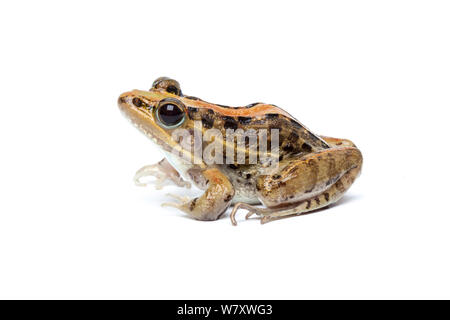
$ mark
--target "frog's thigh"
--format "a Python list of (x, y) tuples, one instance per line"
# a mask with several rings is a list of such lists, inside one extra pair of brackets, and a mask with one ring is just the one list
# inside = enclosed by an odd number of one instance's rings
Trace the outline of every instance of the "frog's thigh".
[(324, 206), (337, 201), (350, 186), (359, 173), (362, 165), (362, 157), (360, 152), (357, 148), (349, 147), (335, 147), (310, 154), (292, 162), (283, 168), (277, 173), (269, 176), (267, 175), (258, 177), (257, 182), (257, 193), (259, 198), (264, 205), (271, 208), (299, 202), (305, 201), (305, 209), (313, 209)]
[(234, 195), (234, 189), (231, 183), (225, 175), (219, 170), (215, 168), (211, 168), (201, 172), (206, 181), (207, 187), (205, 191), (200, 197), (185, 201), (184, 203), (178, 204), (168, 204), (185, 212), (192, 217), (199, 220), (216, 220), (223, 214), (230, 205)]

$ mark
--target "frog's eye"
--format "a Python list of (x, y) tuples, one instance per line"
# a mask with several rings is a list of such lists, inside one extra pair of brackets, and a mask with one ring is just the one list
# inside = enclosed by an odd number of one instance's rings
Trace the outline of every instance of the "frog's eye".
[(162, 126), (166, 128), (174, 128), (180, 125), (184, 122), (186, 113), (185, 112), (185, 108), (184, 104), (180, 101), (172, 98), (167, 98), (160, 101), (155, 111), (157, 119)]
[(182, 95), (180, 84), (175, 80), (171, 79), (167, 77), (160, 77), (153, 82), (152, 88), (157, 89), (163, 89), (169, 93), (171, 93), (180, 96)]

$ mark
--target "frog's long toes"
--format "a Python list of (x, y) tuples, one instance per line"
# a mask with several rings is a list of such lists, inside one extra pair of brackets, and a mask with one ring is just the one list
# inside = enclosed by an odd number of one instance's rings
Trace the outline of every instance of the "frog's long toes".
[(245, 219), (247, 220), (252, 216), (256, 214), (258, 214), (254, 211), (250, 211), (246, 214)]
[(237, 226), (237, 222), (235, 218), (236, 213), (238, 210), (239, 208), (237, 203), (233, 208), (232, 211), (230, 215), (230, 219), (233, 226)]
[(186, 203), (190, 201), (190, 198), (186, 196), (180, 196), (175, 194), (169, 193), (165, 195), (173, 198), (181, 202), (182, 203)]
[(249, 211), (246, 216), (247, 219), (247, 215), (248, 217), (250, 213), (256, 213), (253, 207), (245, 203), (240, 202), (235, 204), (230, 215), (230, 218), (233, 225), (235, 226), (237, 225), (236, 216), (237, 211), (241, 208), (245, 209)]
[(173, 207), (179, 209), (181, 208), (181, 204), (172, 202), (165, 202), (167, 203), (163, 203), (162, 202), (161, 207)]
[(148, 185), (148, 183), (144, 183), (142, 182), (138, 179), (134, 179), (134, 181), (135, 185), (140, 187), (144, 187)]
[(190, 189), (192, 185), (191, 184), (190, 182), (186, 181), (181, 181), (179, 184), (180, 187), (186, 187), (184, 188)]
[(179, 201), (175, 202), (169, 202), (161, 204), (162, 207), (173, 207), (186, 212), (188, 204), (189, 204), (191, 200), (189, 197), (185, 196), (181, 196), (169, 193), (169, 194), (166, 195), (169, 196)]
[(135, 185), (140, 186), (146, 186), (152, 183), (150, 182), (142, 182), (141, 179), (146, 177), (150, 177), (153, 176), (157, 178), (157, 180), (164, 180), (165, 178), (165, 174), (161, 173), (161, 172), (157, 167), (157, 165), (149, 165), (141, 168), (136, 172), (133, 179), (135, 183)]
[(230, 218), (233, 225), (237, 225), (236, 218), (235, 220), (236, 212), (240, 209), (244, 209), (248, 211), (244, 219), (248, 219), (254, 215), (259, 216), (263, 216), (261, 219), (261, 223), (265, 223), (271, 221), (271, 217), (267, 215), (272, 211), (269, 209), (260, 208), (250, 205), (246, 203), (236, 203), (230, 215)]

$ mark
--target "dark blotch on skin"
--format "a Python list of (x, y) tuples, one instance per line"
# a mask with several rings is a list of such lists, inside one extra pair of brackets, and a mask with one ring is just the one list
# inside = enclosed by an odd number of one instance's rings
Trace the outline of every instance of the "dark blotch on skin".
[(308, 153), (312, 151), (312, 147), (308, 144), (307, 143), (303, 143), (302, 147), (301, 147), (303, 151)]
[(309, 200), (307, 200), (306, 210), (307, 209), (309, 209), (311, 205), (311, 201)]
[(232, 199), (232, 195), (230, 194), (229, 194), (224, 198), (224, 202), (228, 202)]
[(251, 122), (252, 120), (252, 118), (251, 117), (247, 117), (239, 116), (238, 118), (238, 122), (244, 125), (245, 124), (247, 124)]
[(236, 130), (238, 127), (238, 125), (235, 119), (231, 117), (224, 117), (224, 125), (225, 129), (231, 129)]
[(282, 147), (283, 151), (288, 152), (292, 152), (294, 149), (294, 147), (289, 143), (287, 144)]
[(320, 200), (317, 196), (314, 200), (316, 201), (317, 205), (320, 205)]
[(214, 121), (215, 120), (207, 115), (203, 115), (202, 118), (202, 123), (203, 127), (207, 128), (208, 129), (212, 128)]
[(294, 142), (298, 141), (299, 137), (299, 135), (295, 132), (291, 132), (287, 139), (292, 142)]
[(251, 174), (249, 173), (247, 174), (246, 175), (246, 179), (250, 179), (251, 178)]
[(279, 116), (279, 114), (266, 114), (266, 118), (269, 119), (277, 119)]
[(329, 200), (329, 193), (324, 193), (325, 200), (328, 202)]
[(188, 107), (187, 110), (188, 108), (188, 112), (189, 118), (193, 120), (194, 119), (197, 112), (198, 112), (198, 108), (192, 107)]
[(190, 205), (189, 209), (191, 210), (189, 211), (193, 211), (194, 207), (195, 209), (196, 202), (198, 198), (194, 198), (191, 202)]

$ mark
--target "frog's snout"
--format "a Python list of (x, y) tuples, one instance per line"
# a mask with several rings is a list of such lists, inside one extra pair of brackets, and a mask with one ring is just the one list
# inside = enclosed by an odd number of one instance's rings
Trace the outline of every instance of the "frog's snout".
[(118, 99), (118, 105), (122, 110), (128, 104), (130, 100), (131, 92), (126, 92), (122, 94), (121, 94)]
[(126, 103), (126, 97), (122, 95), (118, 98), (118, 105), (120, 105)]

